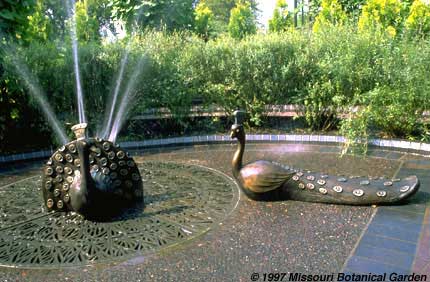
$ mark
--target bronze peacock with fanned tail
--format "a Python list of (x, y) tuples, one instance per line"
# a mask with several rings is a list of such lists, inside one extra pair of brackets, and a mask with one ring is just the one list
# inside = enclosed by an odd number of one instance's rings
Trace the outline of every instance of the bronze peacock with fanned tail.
[(116, 144), (99, 138), (87, 138), (85, 132), (87, 124), (78, 124), (72, 127), (77, 138), (56, 150), (43, 168), (43, 193), (45, 205), (49, 211), (74, 211), (88, 218), (101, 219), (107, 219), (121, 213), (121, 211), (138, 203), (143, 203), (143, 188), (141, 176), (137, 166), (132, 158)]
[(274, 162), (264, 160), (260, 160), (244, 165), (242, 163), (245, 147), (246, 137), (243, 124), (245, 113), (241, 111), (235, 111), (235, 123), (232, 127), (230, 137), (238, 139), (238, 147), (232, 159), (233, 174), (237, 182), (246, 195), (255, 200), (271, 200), (284, 198), (303, 201), (329, 203), (339, 204), (358, 205), (383, 204), (394, 203), (404, 200), (416, 193), (419, 188), (419, 182), (416, 176), (412, 176), (402, 179), (372, 179), (361, 177), (349, 177), (349, 178), (318, 173), (296, 169)]

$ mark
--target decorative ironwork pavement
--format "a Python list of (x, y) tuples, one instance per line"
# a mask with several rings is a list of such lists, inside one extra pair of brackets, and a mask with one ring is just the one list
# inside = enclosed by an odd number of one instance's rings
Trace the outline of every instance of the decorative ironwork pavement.
[(145, 207), (135, 207), (118, 217), (105, 222), (95, 222), (86, 220), (80, 215), (75, 213), (55, 212), (48, 213), (42, 203), (40, 190), (42, 179), (38, 176), (29, 178), (0, 187), (0, 265), (14, 267), (39, 268), (56, 268), (64, 266), (77, 266), (122, 260), (159, 250), (166, 247), (182, 243), (207, 231), (215, 224), (223, 220), (236, 206), (238, 199), (238, 188), (232, 179), (220, 172), (201, 166), (167, 162), (144, 162), (138, 166), (144, 182), (145, 196)]

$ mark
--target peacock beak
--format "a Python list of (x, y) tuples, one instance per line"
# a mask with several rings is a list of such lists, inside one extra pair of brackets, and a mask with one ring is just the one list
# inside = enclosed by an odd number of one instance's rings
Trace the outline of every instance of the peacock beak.
[(236, 137), (235, 132), (234, 130), (231, 130), (230, 134), (230, 138), (232, 138), (232, 139)]

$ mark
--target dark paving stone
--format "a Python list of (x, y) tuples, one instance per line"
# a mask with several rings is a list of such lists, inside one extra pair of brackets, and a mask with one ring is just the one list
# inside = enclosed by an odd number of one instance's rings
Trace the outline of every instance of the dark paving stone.
[(403, 159), (405, 162), (406, 163), (422, 165), (430, 165), (430, 159), (423, 156), (415, 155), (406, 155)]
[(409, 269), (404, 269), (398, 266), (386, 264), (379, 261), (371, 260), (366, 258), (354, 256), (351, 257), (345, 268), (354, 273), (355, 272), (366, 274), (369, 273), (379, 274), (390, 273), (394, 272), (398, 274), (409, 274)]
[(340, 273), (344, 273), (346, 275), (360, 274), (362, 273), (356, 272), (354, 272), (349, 269), (345, 269)]
[(342, 151), (342, 147), (328, 146), (326, 147), (321, 147), (319, 151), (319, 152), (326, 153), (340, 153)]
[(373, 222), (380, 223), (390, 220), (403, 223), (406, 224), (417, 224), (421, 225), (423, 220), (423, 214), (401, 212), (397, 210), (390, 209), (386, 207), (380, 207), (378, 210), (377, 215), (374, 217)]
[(386, 226), (388, 231), (391, 227), (392, 228), (407, 230), (409, 232), (419, 233), (421, 231), (422, 225), (423, 214), (413, 213), (403, 213), (393, 210), (381, 208), (373, 219), (370, 225), (379, 225)]
[(401, 227), (385, 225), (374, 224), (370, 224), (367, 230), (368, 233), (371, 234), (382, 236), (390, 238), (397, 239), (410, 242), (416, 242), (418, 239), (420, 231), (420, 229), (415, 229), (409, 230), (411, 229), (405, 229)]
[(430, 261), (430, 208), (427, 208), (424, 217), (423, 223), (423, 227), (421, 231), (420, 238), (417, 245), (418, 245), (418, 249), (416, 254), (416, 258), (417, 260), (421, 260)]
[(364, 272), (353, 271), (349, 269), (345, 269), (340, 273), (337, 274), (337, 278), (335, 281), (341, 282), (348, 281), (346, 282), (353, 281), (371, 281), (371, 279), (363, 278), (364, 279), (356, 278), (362, 275), (369, 275), (369, 272), (363, 273)]
[(367, 156), (370, 157), (375, 157), (384, 158), (391, 152), (387, 151), (384, 151), (380, 150), (370, 149), (369, 151), (368, 149)]
[[(346, 281), (350, 282), (351, 281), (372, 281), (373, 278), (375, 281), (380, 277), (375, 277), (379, 274), (377, 273), (370, 273), (369, 271), (361, 272), (357, 271), (353, 271), (349, 269), (346, 269), (342, 272), (346, 275), (351, 275), (348, 277), (344, 277), (344, 281), (336, 280), (340, 282)], [(385, 280), (382, 280), (388, 282), (392, 282), (395, 281), (390, 279), (395, 279), (394, 277), (390, 278), (390, 275), (395, 275), (400, 274), (398, 270), (394, 273), (391, 272), (385, 273)], [(384, 273), (380, 274), (379, 275), (384, 275)]]
[(410, 242), (403, 241), (395, 239), (384, 237), (379, 236), (366, 232), (360, 241), (359, 246), (363, 244), (370, 246), (389, 250), (403, 253), (408, 254), (412, 256), (415, 256), (417, 244)]
[[(399, 205), (387, 206), (383, 208), (403, 213), (413, 213), (424, 214), (425, 210), (427, 206), (429, 195), (422, 192), (418, 192), (414, 197), (414, 198), (410, 200), (407, 204), (403, 205)], [(421, 203), (424, 199), (426, 203)], [(419, 203), (414, 203), (416, 201)]]
[(363, 257), (372, 260), (384, 262), (384, 263), (396, 266), (403, 269), (410, 269), (412, 265), (414, 258), (414, 254), (411, 254), (399, 252), (388, 249), (380, 248), (360, 243), (354, 253), (354, 257), (355, 256)]

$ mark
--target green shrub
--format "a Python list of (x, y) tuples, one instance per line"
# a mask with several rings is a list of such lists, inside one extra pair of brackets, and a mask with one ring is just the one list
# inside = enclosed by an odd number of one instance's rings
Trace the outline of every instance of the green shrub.
[(294, 24), (293, 23), (292, 13), (289, 12), (287, 2), (284, 0), (277, 0), (274, 12), (273, 13), (272, 19), (269, 20), (269, 31), (274, 32), (278, 32), (285, 31)]
[(403, 22), (403, 17), (405, 12), (403, 3), (399, 0), (370, 0), (362, 7), (362, 13), (359, 19), (358, 26), (361, 31), (378, 30), (384, 31), (388, 33), (392, 37), (396, 36), (401, 30)]
[(411, 6), (409, 15), (406, 21), (406, 26), (408, 30), (417, 36), (424, 37), (430, 34), (430, 3), (426, 3), (422, 0), (415, 0)]
[[(106, 102), (114, 89), (121, 62), (128, 46), (130, 53), (120, 90), (122, 96), (130, 79), (137, 73), (136, 86), (132, 93), (132, 100), (127, 108), (132, 116), (154, 107), (166, 107), (175, 114), (177, 124), (184, 129), (189, 127), (188, 121), (183, 118), (195, 101), (201, 101), (205, 107), (216, 105), (231, 113), (239, 107), (250, 113), (251, 125), (262, 125), (264, 106), (268, 104), (296, 104), (301, 105), (309, 127), (318, 130), (340, 129), (353, 142), (381, 132), (385, 136), (426, 140), (430, 126), (421, 119), (422, 112), (430, 110), (430, 81), (428, 77), (430, 70), (430, 45), (427, 38), (418, 38), (412, 41), (405, 37), (392, 37), (386, 33), (358, 31), (355, 27), (346, 24), (341, 26), (328, 26), (317, 33), (301, 30), (292, 30), (288, 32), (251, 35), (239, 41), (228, 36), (221, 36), (206, 42), (199, 37), (189, 33), (169, 33), (148, 31), (136, 37), (128, 44), (128, 39), (112, 43), (83, 43), (79, 45), (80, 69), (83, 85), (85, 104), (90, 124), (100, 124), (105, 112)], [(71, 49), (67, 43), (48, 42), (44, 43), (33, 42), (27, 47), (20, 47), (15, 51), (38, 79), (54, 109), (62, 123), (77, 121), (75, 87)], [(1, 99), (0, 134), (1, 144), (19, 142), (19, 132), (42, 132), (45, 139), (51, 133), (38, 108), (11, 64), (2, 63), (0, 74)], [(359, 110), (348, 119), (340, 121), (338, 115), (341, 109), (345, 115), (350, 112), (351, 106)], [(1, 60), (7, 61), (7, 53)], [(17, 134), (3, 135), (13, 131)]]
[(241, 1), (239, 0), (236, 5), (231, 11), (228, 27), (228, 31), (231, 37), (238, 39), (241, 39), (248, 35), (255, 34), (257, 30), (255, 15), (253, 13), (250, 2), (245, 1)]
[(332, 26), (324, 32), (313, 33), (311, 41), (308, 43), (305, 54), (299, 54), (302, 59), (308, 61), (305, 65), (306, 73), (303, 79), (306, 83), (297, 97), (296, 102), (305, 106), (304, 113), (309, 126), (313, 129), (321, 130), (336, 129), (339, 121), (337, 117), (340, 109), (347, 107), (351, 104), (355, 96), (368, 91), (373, 88), (378, 81), (381, 69), (378, 63), (378, 58), (385, 50), (382, 39), (368, 34), (358, 34), (349, 26)]
[(195, 11), (195, 27), (196, 33), (203, 37), (207, 41), (214, 28), (213, 26), (214, 24), (214, 17), (213, 13), (210, 9), (204, 2), (201, 2), (196, 6)]
[(92, 6), (98, 5), (94, 2), (88, 3), (88, 1), (83, 1), (81, 2), (77, 1), (75, 9), (76, 29), (77, 37), (80, 42), (96, 41), (100, 39), (100, 36), (99, 32), (100, 24), (98, 20), (96, 15), (91, 13), (89, 10), (88, 4)]
[(271, 103), (292, 103), (292, 97), (298, 92), (303, 81), (303, 75), (306, 69), (301, 70), (297, 68), (297, 51), (304, 46), (306, 41), (296, 33), (278, 35), (274, 34), (270, 35), (259, 35), (253, 36), (239, 42), (228, 37), (210, 41), (205, 45), (198, 44), (187, 49), (185, 57), (187, 68), (185, 79), (196, 91), (195, 95), (202, 97), (206, 105), (216, 104), (225, 108), (227, 112), (232, 112), (239, 107), (249, 111), (253, 124), (260, 124), (264, 105)]
[(348, 119), (343, 121), (341, 132), (347, 135), (352, 140), (366, 139), (372, 135), (395, 138), (405, 138), (413, 140), (428, 140), (428, 124), (423, 117), (423, 113), (430, 110), (430, 83), (428, 79), (430, 67), (427, 63), (430, 59), (430, 50), (427, 44), (417, 44), (406, 39), (387, 42), (385, 52), (381, 52), (377, 63), (379, 67), (379, 76), (373, 89), (356, 97), (354, 104), (360, 108), (359, 112), (353, 116), (354, 120)]
[(316, 32), (320, 31), (324, 26), (338, 25), (342, 25), (346, 22), (347, 18), (346, 12), (343, 9), (340, 3), (336, 0), (322, 0), (321, 6), (321, 10), (317, 16), (314, 24), (313, 25), (313, 31)]

